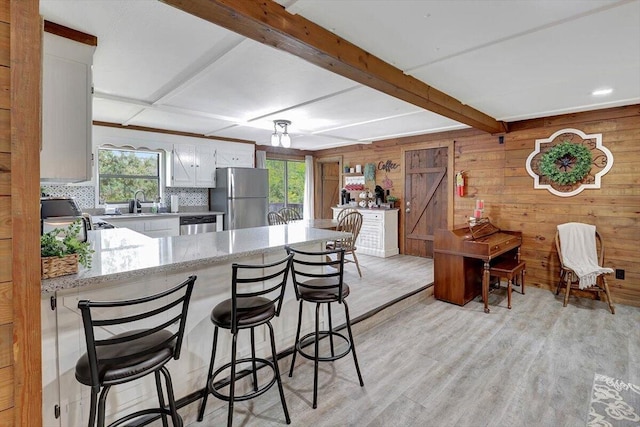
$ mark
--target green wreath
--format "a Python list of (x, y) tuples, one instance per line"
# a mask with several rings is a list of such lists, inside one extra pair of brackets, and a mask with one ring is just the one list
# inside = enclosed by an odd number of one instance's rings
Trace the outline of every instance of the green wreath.
[(592, 155), (590, 150), (582, 144), (576, 144), (565, 141), (555, 146), (542, 156), (540, 163), (540, 170), (542, 174), (546, 176), (553, 182), (562, 185), (570, 185), (580, 181), (589, 173), (592, 165)]

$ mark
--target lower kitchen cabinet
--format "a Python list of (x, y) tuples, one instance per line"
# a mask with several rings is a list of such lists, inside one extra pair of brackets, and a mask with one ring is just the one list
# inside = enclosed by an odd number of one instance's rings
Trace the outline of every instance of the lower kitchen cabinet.
[(106, 221), (119, 228), (127, 228), (145, 235), (149, 237), (158, 237), (179, 236), (179, 216), (165, 217), (160, 216), (158, 217), (147, 217), (143, 219), (138, 217), (127, 217), (123, 218), (109, 217)]
[[(361, 230), (356, 241), (357, 253), (360, 253), (384, 258), (399, 254), (398, 239), (398, 209), (357, 209), (363, 216), (363, 222)], [(341, 207), (333, 207), (333, 218), (336, 219), (338, 214), (343, 208)]]

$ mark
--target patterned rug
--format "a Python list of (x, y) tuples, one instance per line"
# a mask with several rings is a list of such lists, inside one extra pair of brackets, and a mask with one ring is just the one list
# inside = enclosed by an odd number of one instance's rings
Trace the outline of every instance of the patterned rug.
[(615, 427), (640, 426), (640, 387), (636, 385), (603, 375), (595, 374), (592, 390), (588, 421), (587, 426), (592, 427)]

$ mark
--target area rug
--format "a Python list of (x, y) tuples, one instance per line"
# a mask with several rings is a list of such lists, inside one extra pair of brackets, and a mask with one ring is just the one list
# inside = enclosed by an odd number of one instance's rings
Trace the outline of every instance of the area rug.
[(603, 375), (595, 373), (591, 396), (588, 421), (587, 426), (592, 427), (615, 427), (640, 426), (640, 387), (636, 385)]

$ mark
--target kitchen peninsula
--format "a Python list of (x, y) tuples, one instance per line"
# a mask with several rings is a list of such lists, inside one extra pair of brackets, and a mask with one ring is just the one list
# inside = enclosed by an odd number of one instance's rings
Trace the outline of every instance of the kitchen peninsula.
[[(171, 237), (151, 238), (127, 229), (111, 229), (89, 232), (89, 238), (95, 251), (91, 268), (81, 270), (78, 274), (42, 280), (43, 425), (56, 427), (87, 424), (90, 389), (75, 380), (75, 363), (85, 349), (81, 316), (77, 306), (79, 299), (105, 300), (134, 298), (155, 293), (170, 288), (190, 275), (198, 275), (189, 308), (182, 354), (179, 360), (170, 362), (168, 366), (173, 378), (176, 399), (196, 392), (204, 386), (211, 349), (212, 326), (209, 317), (211, 309), (219, 302), (230, 297), (231, 263), (261, 264), (283, 258), (285, 244), (312, 250), (321, 250), (327, 240), (332, 240), (345, 234), (335, 231), (310, 228), (301, 223)], [(108, 396), (109, 419), (120, 411), (129, 411), (135, 407), (149, 406), (156, 401), (155, 384), (151, 377), (122, 387)], [(276, 346), (279, 352), (292, 346), (296, 331), (297, 305), (293, 291), (290, 287), (286, 293), (281, 316), (273, 321), (276, 337)], [(256, 335), (257, 353), (269, 352), (267, 335), (262, 330)], [(222, 333), (218, 347), (220, 354), (229, 354), (230, 338)], [(180, 412), (186, 422), (196, 420), (190, 405)], [(313, 313), (305, 311), (305, 324), (312, 326)], [(250, 350), (241, 338), (239, 357)], [(217, 405), (212, 402), (207, 406), (209, 411), (215, 410)]]

